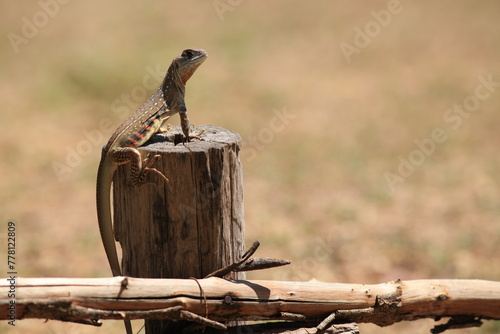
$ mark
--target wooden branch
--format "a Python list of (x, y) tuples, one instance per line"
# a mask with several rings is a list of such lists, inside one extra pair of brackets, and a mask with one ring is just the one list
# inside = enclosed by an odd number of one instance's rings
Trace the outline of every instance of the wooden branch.
[[(338, 334), (360, 334), (358, 325), (354, 323), (338, 324), (333, 325), (322, 333), (313, 325), (309, 323), (293, 322), (267, 322), (265, 323), (248, 325), (248, 324), (243, 327), (229, 327), (223, 334), (239, 334), (243, 333), (264, 334)], [(206, 329), (203, 334), (219, 334), (221, 333), (211, 329)]]
[(205, 278), (216, 277), (221, 277), (221, 278), (232, 272), (236, 271), (236, 269), (249, 260), (249, 258), (253, 255), (260, 245), (260, 242), (256, 241), (252, 244), (252, 245), (241, 257), (241, 259), (223, 268), (217, 270), (205, 276)]
[(227, 266), (223, 268), (216, 270), (203, 278), (218, 277), (224, 277), (232, 272), (244, 272), (249, 271), (266, 269), (273, 268), (290, 264), (291, 261), (282, 259), (264, 258), (250, 258), (256, 251), (260, 244), (258, 241), (255, 241), (249, 249), (242, 255), (242, 259)]
[[(452, 317), (456, 320), (462, 319), (462, 327), (482, 319), (500, 319), (500, 282), (477, 280), (431, 280), (397, 281), (373, 285), (357, 284), (325, 283), (314, 280), (307, 282), (252, 281), (230, 281), (218, 278), (198, 279), (147, 279), (116, 277), (89, 279), (65, 278), (18, 278), (15, 287), (15, 319), (38, 318), (72, 321), (89, 321), (97, 324), (96, 319), (178, 319), (178, 315), (172, 315), (181, 310), (216, 321), (245, 320), (296, 320), (317, 324), (330, 315), (335, 323), (362, 322), (386, 326), (402, 320), (415, 320), (421, 318)], [(4, 281), (0, 285), (0, 320), (10, 320), (9, 307), (11, 300), (7, 296), (14, 288)]]

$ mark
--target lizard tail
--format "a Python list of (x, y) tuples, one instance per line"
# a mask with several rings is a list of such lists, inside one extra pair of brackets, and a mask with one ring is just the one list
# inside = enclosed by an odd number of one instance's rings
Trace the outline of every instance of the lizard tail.
[(104, 156), (99, 166), (98, 170), (96, 190), (96, 200), (98, 221), (101, 237), (112, 272), (113, 276), (120, 276), (122, 275), (118, 258), (117, 253), (113, 229), (113, 224), (111, 214), (111, 201), (110, 197), (111, 193), (111, 186), (113, 174), (115, 169), (114, 164), (110, 164)]
[[(111, 199), (110, 201), (112, 179), (115, 169), (114, 164), (110, 164), (104, 155), (99, 166), (98, 171), (96, 190), (96, 200), (98, 220), (101, 237), (110, 266), (111, 267), (113, 276), (120, 276), (122, 275), (116, 249), (111, 213)], [(127, 334), (133, 334), (132, 328), (130, 320), (124, 320), (125, 328)]]

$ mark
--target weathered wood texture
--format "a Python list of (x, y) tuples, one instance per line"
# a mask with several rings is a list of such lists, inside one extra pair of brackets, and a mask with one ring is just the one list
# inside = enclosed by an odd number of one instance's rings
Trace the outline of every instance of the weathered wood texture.
[[(354, 284), (326, 283), (317, 281), (301, 282), (255, 281), (232, 281), (216, 278), (203, 279), (196, 281), (192, 279), (150, 279), (128, 278), (128, 287), (122, 290), (123, 277), (97, 279), (55, 278), (18, 278), (16, 287), (15, 314), (17, 319), (33, 318), (62, 319), (72, 321), (86, 319), (155, 319), (168, 317), (168, 308), (180, 306), (185, 310), (217, 321), (271, 319), (291, 319), (317, 322), (335, 311), (337, 321), (348, 322), (369, 322), (384, 326), (400, 321), (439, 317), (466, 316), (500, 320), (500, 282), (477, 280), (432, 280), (398, 281), (380, 284)], [(0, 284), (0, 320), (9, 319), (9, 304), (8, 291), (11, 286), (3, 280)]]
[[(146, 184), (137, 187), (132, 184), (128, 164), (119, 167), (114, 179), (114, 212), (115, 234), (123, 250), (123, 272), (126, 276), (149, 278), (202, 278), (208, 274), (239, 259), (244, 250), (244, 231), (242, 185), (242, 170), (238, 155), (241, 147), (241, 139), (238, 134), (215, 126), (200, 126), (196, 130), (204, 130), (199, 139), (194, 138), (190, 142), (174, 144), (174, 135), (182, 133), (180, 127), (174, 127), (168, 133), (155, 135), (145, 146), (140, 147), (141, 155), (152, 157), (157, 154), (161, 156), (153, 166), (160, 171), (169, 179), (168, 184), (155, 173), (147, 173)], [(231, 278), (238, 279), (245, 278), (243, 273), (233, 273)], [(151, 323), (146, 324), (147, 333), (159, 333), (159, 330), (147, 330)]]

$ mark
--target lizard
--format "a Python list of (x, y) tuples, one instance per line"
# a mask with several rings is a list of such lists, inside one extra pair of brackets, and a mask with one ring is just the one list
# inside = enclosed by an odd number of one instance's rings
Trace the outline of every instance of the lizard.
[[(169, 67), (162, 83), (155, 93), (118, 127), (102, 150), (102, 154), (97, 173), (96, 192), (97, 215), (100, 233), (106, 254), (113, 276), (121, 276), (122, 272), (118, 258), (113, 229), (113, 223), (111, 215), (111, 187), (114, 173), (120, 164), (130, 163), (131, 176), (132, 182), (136, 185), (140, 185), (145, 182), (146, 175), (150, 172), (157, 174), (167, 183), (168, 179), (163, 173), (152, 167), (154, 161), (161, 156), (156, 155), (142, 159), (138, 147), (144, 144), (156, 133), (167, 131), (161, 126), (173, 115), (179, 112), (181, 119), (181, 125), (186, 141), (189, 141), (189, 121), (187, 117), (187, 108), (184, 100), (186, 83), (196, 70), (207, 59), (207, 52), (201, 49), (186, 49), (179, 56), (175, 57)], [(128, 334), (132, 333), (130, 321), (126, 320), (125, 325)]]

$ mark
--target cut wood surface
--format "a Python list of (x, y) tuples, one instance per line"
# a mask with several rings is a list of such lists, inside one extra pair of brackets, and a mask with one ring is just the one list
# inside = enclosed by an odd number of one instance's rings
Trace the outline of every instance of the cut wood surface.
[[(197, 279), (147, 279), (116, 277), (112, 278), (17, 278), (15, 306), (16, 319), (40, 318), (76, 321), (84, 319), (151, 319), (168, 318), (173, 311), (184, 310), (217, 321), (238, 320), (279, 319), (309, 321), (318, 321), (335, 312), (335, 321), (350, 322), (369, 322), (383, 326), (404, 320), (414, 320), (426, 317), (443, 317), (466, 316), (487, 319), (500, 319), (500, 282), (477, 280), (429, 280), (397, 281), (379, 284), (357, 284), (325, 283), (314, 280), (306, 282), (256, 281), (231, 281), (219, 278)], [(9, 301), (7, 297), (10, 285), (4, 281), (0, 286), (0, 319), (9, 320)]]

